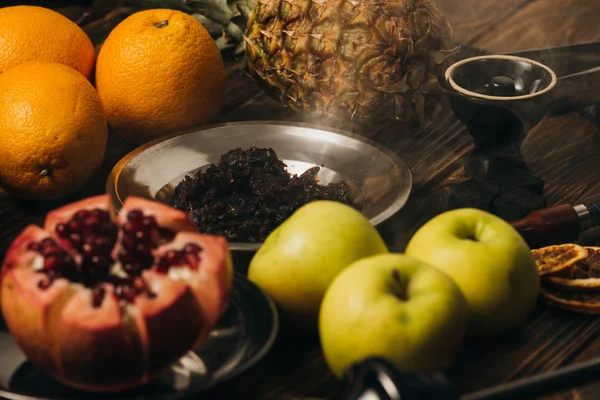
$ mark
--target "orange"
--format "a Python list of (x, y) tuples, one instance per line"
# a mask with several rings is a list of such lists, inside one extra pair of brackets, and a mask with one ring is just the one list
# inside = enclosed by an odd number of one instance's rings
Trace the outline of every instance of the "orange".
[(62, 64), (45, 62), (27, 62), (12, 68), (0, 75), (0, 185), (8, 192), (20, 198), (42, 200), (58, 199), (72, 194), (92, 176), (102, 163), (107, 143), (107, 122), (100, 99), (91, 83), (77, 71)]
[(55, 62), (67, 65), (77, 70), (89, 79), (91, 75), (95, 57), (95, 50), (89, 38), (79, 26), (62, 15), (50, 9), (34, 6), (14, 6), (0, 9), (0, 73), (4, 72), (10, 68), (19, 64), (30, 61), (42, 61)]
[(126, 18), (111, 32), (99, 52), (96, 68), (96, 87), (105, 107), (109, 123), (121, 136), (128, 140), (139, 144), (171, 132), (205, 123), (218, 114), (223, 104), (226, 82), (226, 76), (220, 51), (206, 29), (190, 15), (179, 11), (164, 9), (155, 9), (138, 12)]

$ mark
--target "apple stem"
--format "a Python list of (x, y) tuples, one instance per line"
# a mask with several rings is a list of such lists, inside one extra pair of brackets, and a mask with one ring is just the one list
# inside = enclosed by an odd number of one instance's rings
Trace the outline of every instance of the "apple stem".
[(397, 285), (395, 287), (395, 293), (394, 293), (397, 297), (403, 301), (407, 301), (408, 297), (406, 285), (402, 278), (399, 270), (396, 269), (392, 271), (392, 278), (396, 281)]

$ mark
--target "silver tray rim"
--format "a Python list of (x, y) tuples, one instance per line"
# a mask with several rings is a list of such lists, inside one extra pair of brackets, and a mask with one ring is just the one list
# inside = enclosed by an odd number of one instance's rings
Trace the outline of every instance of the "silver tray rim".
[[(105, 186), (106, 193), (111, 197), (114, 207), (118, 211), (123, 204), (123, 200), (117, 191), (117, 184), (120, 173), (130, 161), (147, 150), (157, 145), (182, 136), (213, 129), (254, 125), (271, 125), (284, 127), (296, 127), (324, 131), (330, 134), (339, 135), (360, 142), (373, 148), (390, 159), (401, 173), (400, 177), (403, 188), (400, 193), (387, 208), (369, 220), (372, 225), (376, 227), (389, 219), (404, 207), (412, 191), (413, 180), (411, 171), (407, 164), (395, 153), (384, 146), (363, 136), (329, 126), (311, 123), (271, 120), (261, 120), (259, 121), (241, 121), (220, 123), (191, 128), (171, 133), (143, 144), (131, 151), (120, 159), (112, 169), (107, 178)], [(255, 252), (261, 247), (263, 243), (250, 243), (230, 242), (229, 247), (232, 251)]]

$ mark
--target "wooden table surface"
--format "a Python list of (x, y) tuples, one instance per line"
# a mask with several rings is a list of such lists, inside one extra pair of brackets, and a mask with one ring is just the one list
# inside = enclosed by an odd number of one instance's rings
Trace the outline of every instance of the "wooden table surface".
[[(600, 356), (600, 318), (586, 317), (555, 310), (539, 304), (526, 327), (518, 334), (486, 341), (468, 341), (447, 373), (462, 394)], [(600, 41), (600, 0), (436, 0), (454, 27), (457, 42), (488, 52), (500, 53)], [(388, 225), (393, 229), (385, 233), (394, 250), (402, 251), (412, 233), (425, 221), (444, 210), (446, 196), (450, 187), (464, 178), (463, 163), (472, 146), (470, 137), (451, 112), (447, 102), (442, 102), (434, 121), (421, 130), (413, 132), (384, 132), (379, 135), (409, 166), (413, 174), (414, 186), (408, 204)], [(598, 123), (578, 112), (543, 120), (528, 136), (523, 147), (523, 153), (531, 171), (545, 180), (544, 194), (549, 204), (572, 203), (588, 197), (600, 196), (600, 147)], [(208, 392), (204, 398), (259, 399), (330, 398), (340, 391), (341, 385), (330, 373), (324, 363), (317, 338), (288, 332), (281, 334), (269, 354), (255, 366), (237, 378)], [(112, 165), (133, 148), (111, 133), (105, 164), (81, 194), (53, 204), (19, 202), (0, 190), (0, 255), (4, 252), (17, 233), (28, 223), (41, 223), (47, 210), (76, 198), (104, 192), (104, 183)], [(227, 64), (229, 79), (227, 103), (217, 122), (271, 119), (301, 121), (300, 117), (265, 96), (258, 86), (242, 73), (234, 61)], [(544, 398), (550, 399), (599, 399), (600, 381)], [(579, 59), (554, 61), (564, 73), (600, 65), (600, 54), (587, 54)], [(100, 44), (114, 21), (90, 23), (84, 26), (96, 44)], [(58, 10), (75, 20), (82, 15), (82, 7), (66, 7)], [(585, 244), (600, 243), (600, 233), (592, 231), (580, 239)]]

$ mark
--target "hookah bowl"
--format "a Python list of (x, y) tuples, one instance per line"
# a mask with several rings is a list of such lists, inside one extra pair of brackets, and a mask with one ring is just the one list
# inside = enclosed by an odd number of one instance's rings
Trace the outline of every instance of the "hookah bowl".
[(497, 170), (517, 166), (526, 166), (521, 154), (521, 146), (529, 131), (539, 123), (553, 99), (553, 93), (558, 81), (556, 74), (546, 65), (526, 58), (506, 55), (490, 55), (464, 59), (450, 66), (446, 71), (445, 76), (450, 104), (459, 120), (466, 126), (474, 142), (474, 149), (467, 160), (466, 171), (472, 178), (487, 179)]

